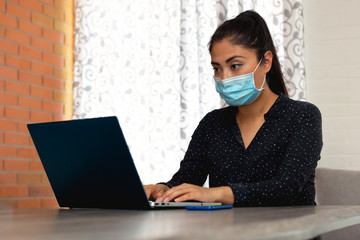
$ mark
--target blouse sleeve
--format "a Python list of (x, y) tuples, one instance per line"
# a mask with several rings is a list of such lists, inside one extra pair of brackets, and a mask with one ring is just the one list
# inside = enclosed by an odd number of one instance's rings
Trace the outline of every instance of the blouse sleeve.
[(296, 198), (302, 191), (305, 184), (314, 172), (317, 165), (317, 162), (320, 158), (320, 154), (322, 147), (322, 133), (321, 114), (317, 107), (311, 104), (306, 104), (303, 111), (301, 111), (294, 125), (294, 130), (290, 138), (287, 148), (284, 160), (280, 165), (276, 175), (272, 179), (260, 182), (250, 183), (228, 183), (234, 194), (234, 206), (255, 206), (293, 205)]
[(183, 183), (195, 184), (201, 186), (205, 183), (208, 173), (209, 166), (208, 161), (206, 147), (206, 138), (207, 120), (206, 120), (209, 116), (209, 114), (202, 119), (193, 134), (187, 150), (183, 159), (180, 164), (180, 169), (175, 173), (170, 181), (165, 184), (170, 187), (179, 185)]

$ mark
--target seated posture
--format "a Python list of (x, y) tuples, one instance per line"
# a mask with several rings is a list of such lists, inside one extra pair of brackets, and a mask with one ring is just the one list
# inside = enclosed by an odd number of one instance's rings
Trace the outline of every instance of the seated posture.
[[(193, 135), (187, 151), (181, 163), (180, 168), (169, 182), (143, 186), (149, 198), (156, 201), (186, 201), (219, 202), (236, 206), (276, 206), (299, 205), (315, 205), (315, 190), (314, 183), (315, 171), (322, 147), (321, 115), (317, 107), (309, 103), (289, 99), (275, 48), (268, 27), (260, 15), (253, 11), (246, 11), (219, 26), (212, 37), (209, 46), (216, 90), (229, 106), (209, 113), (202, 119)], [(209, 175), (209, 188), (202, 187)]]

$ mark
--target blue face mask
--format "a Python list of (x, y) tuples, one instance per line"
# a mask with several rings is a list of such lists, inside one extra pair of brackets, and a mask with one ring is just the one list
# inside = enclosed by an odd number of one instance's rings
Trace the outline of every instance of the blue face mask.
[(263, 89), (263, 86), (265, 82), (266, 76), (260, 89), (256, 88), (254, 80), (254, 74), (259, 66), (262, 60), (260, 61), (254, 71), (254, 72), (247, 74), (237, 76), (222, 80), (218, 78), (214, 77), (216, 84), (216, 91), (220, 94), (221, 98), (225, 100), (228, 105), (233, 106), (237, 106), (246, 105), (251, 103), (257, 99)]

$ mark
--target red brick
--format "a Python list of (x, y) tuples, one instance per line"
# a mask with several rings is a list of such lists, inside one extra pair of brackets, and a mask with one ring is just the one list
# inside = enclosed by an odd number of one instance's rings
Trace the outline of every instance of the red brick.
[(4, 139), (5, 144), (23, 145), (29, 145), (29, 135), (27, 134), (23, 134), (13, 133), (5, 132)]
[[(44, 172), (44, 169), (42, 163), (39, 161), (30, 161), (30, 171)], [(43, 183), (42, 180), (42, 175), (41, 178), (41, 183)]]
[(17, 129), (17, 121), (4, 119), (0, 119), (0, 130), (9, 131), (16, 131)]
[(4, 136), (3, 138), (4, 134), (3, 132), (0, 132), (0, 144), (3, 144), (4, 142)]
[(53, 73), (53, 69), (51, 65), (46, 64), (38, 62), (32, 61), (31, 66), (31, 70), (35, 72), (40, 73), (47, 75), (52, 75)]
[(3, 157), (15, 157), (16, 155), (16, 148), (14, 146), (10, 146), (0, 145), (0, 156)]
[(32, 159), (39, 159), (38, 155), (35, 149), (36, 148), (30, 147), (18, 147), (17, 150), (17, 157), (21, 158)]
[(5, 54), (1, 52), (0, 53), (0, 65), (6, 64), (5, 63)]
[(27, 160), (19, 160), (9, 159), (5, 159), (4, 162), (4, 170), (7, 171), (28, 171), (29, 169), (29, 165)]
[(42, 0), (42, 2), (47, 3), (51, 5), (54, 5), (54, 0)]
[(11, 105), (16, 106), (17, 104), (17, 95), (12, 94), (4, 92), (0, 92), (0, 104)]
[(42, 60), (42, 52), (38, 50), (30, 48), (31, 47), (21, 46), (20, 46), (19, 50), (19, 54), (24, 57), (30, 58), (31, 60), (35, 60), (33, 59), (40, 61)]
[(75, 1), (69, 1), (59, 0), (55, 0), (54, 4), (56, 8), (57, 8), (61, 9), (65, 11), (72, 12), (73, 10), (73, 6), (74, 8), (73, 3)]
[(62, 67), (64, 66), (64, 59), (63, 57), (48, 53), (44, 53), (43, 58), (44, 56), (44, 62), (55, 65)]
[(55, 18), (59, 20), (64, 20), (64, 14), (62, 10), (58, 9), (48, 5), (44, 5), (44, 13), (48, 16)]
[(29, 85), (25, 83), (10, 81), (6, 81), (5, 84), (5, 90), (8, 92), (10, 92), (25, 95), (29, 95), (30, 91)]
[(0, 159), (0, 171), (3, 171), (3, 161), (4, 160)]
[(26, 59), (11, 55), (6, 55), (6, 65), (27, 70), (30, 70), (30, 61)]
[(31, 13), (28, 9), (24, 8), (12, 3), (8, 2), (7, 3), (7, 13), (14, 15), (27, 20), (30, 20), (31, 14)]
[(5, 37), (5, 27), (0, 25), (0, 39), (6, 38)]
[(7, 39), (11, 40), (12, 41), (26, 45), (29, 45), (30, 43), (30, 36), (27, 34), (21, 32), (17, 30), (13, 30), (9, 28), (7, 29), (6, 30), (6, 35)]
[(29, 120), (30, 116), (29, 110), (17, 108), (10, 107), (6, 107), (5, 110), (5, 117), (13, 119), (22, 120)]
[(2, 79), (0, 79), (0, 91), (4, 91), (4, 80)]
[(18, 173), (17, 178), (18, 185), (19, 184), (40, 184), (41, 182), (41, 174), (39, 173)]
[(52, 121), (52, 114), (50, 113), (41, 112), (35, 111), (31, 111), (31, 118), (30, 116), (31, 121), (36, 122), (48, 122)]
[[(54, 30), (58, 31), (65, 34), (67, 36), (72, 36), (73, 30), (72, 25), (66, 23), (62, 21), (56, 20), (55, 19), (54, 26)], [(66, 44), (66, 40), (65, 38), (65, 42)]]
[(73, 78), (73, 72), (71, 71), (65, 70), (67, 69), (60, 68), (55, 66), (54, 69), (54, 76), (60, 79), (67, 80), (71, 81)]
[(44, 100), (43, 103), (43, 109), (44, 111), (58, 113), (62, 114), (64, 112), (64, 108), (63, 104), (55, 102), (52, 102)]
[(18, 121), (18, 132), (24, 133), (28, 133), (28, 131), (27, 124), (30, 122), (24, 121), (26, 122), (20, 121)]
[(27, 186), (0, 186), (0, 197), (24, 197), (28, 196), (29, 191)]
[[(0, 117), (4, 117), (5, 115), (5, 107), (1, 105), (0, 106)], [(1, 79), (0, 78), (0, 80), (1, 80)]]
[(54, 90), (54, 100), (58, 102), (70, 104), (74, 103), (73, 102), (72, 93), (63, 92)]
[(1, 51), (14, 54), (18, 54), (18, 44), (4, 40), (0, 38), (0, 51)]
[(17, 208), (21, 209), (32, 208), (41, 208), (41, 199), (27, 198), (23, 199), (18, 199), (18, 201)]
[(2, 173), (0, 171), (0, 185), (9, 184), (16, 184), (17, 182), (16, 173), (12, 172)]
[(42, 208), (58, 208), (59, 206), (57, 201), (56, 198), (48, 198), (44, 199), (43, 197), (42, 202)]
[(0, 2), (0, 11), (5, 12), (5, 2), (6, 1), (2, 0)]
[(9, 27), (14, 28), (16, 29), (17, 27), (17, 21), (16, 17), (15, 17), (8, 15), (4, 14), (0, 12), (0, 23)]
[(54, 195), (52, 189), (49, 185), (39, 185), (37, 186), (29, 186), (29, 196), (35, 197), (42, 196), (52, 196)]
[(42, 184), (50, 184), (50, 183), (47, 177), (46, 173), (43, 173), (42, 175), (42, 179), (41, 180)]
[(44, 80), (43, 82), (43, 86), (56, 89), (61, 90), (65, 89), (64, 88), (64, 84), (62, 80), (59, 80), (54, 78), (48, 77), (44, 77), (43, 80)]
[(36, 37), (32, 37), (31, 40), (31, 45), (36, 48), (40, 49), (50, 52), (54, 51), (53, 50), (53, 46), (52, 42), (49, 41), (41, 38)]
[(52, 41), (60, 43), (64, 43), (64, 34), (48, 29), (44, 29), (43, 33), (43, 37), (49, 40), (53, 40)]
[(20, 31), (22, 31), (31, 34), (41, 36), (42, 34), (42, 28), (39, 26), (26, 21), (20, 20), (19, 21), (19, 27)]
[(0, 66), (0, 77), (6, 78), (14, 80), (17, 80), (17, 74), (18, 76), (17, 72), (18, 73), (16, 69), (8, 67), (2, 66)]
[(42, 13), (32, 12), (32, 22), (48, 28), (53, 28), (54, 26), (54, 22), (53, 18), (43, 15)]
[(25, 7), (36, 11), (38, 12), (42, 12), (43, 4), (38, 1), (34, 0), (20, 0), (20, 4)]
[(67, 116), (62, 114), (54, 114), (53, 119), (53, 121), (60, 121), (71, 120), (72, 118), (71, 116)]
[(41, 85), (42, 81), (42, 76), (39, 74), (34, 73), (20, 70), (19, 73), (19, 80), (23, 82), (26, 82), (34, 84)]
[(31, 86), (31, 96), (47, 99), (52, 99), (53, 97), (53, 95), (52, 90), (47, 88), (35, 86)]
[(19, 96), (19, 107), (23, 107), (25, 108), (41, 110), (42, 106), (42, 103), (40, 99), (33, 98), (31, 97)]

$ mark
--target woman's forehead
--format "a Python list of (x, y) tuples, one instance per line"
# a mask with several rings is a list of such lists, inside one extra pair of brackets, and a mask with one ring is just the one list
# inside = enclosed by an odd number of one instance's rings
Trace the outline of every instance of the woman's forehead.
[(251, 58), (256, 57), (256, 52), (254, 49), (250, 49), (240, 45), (234, 44), (230, 41), (228, 39), (224, 39), (222, 40), (214, 43), (211, 51), (211, 55), (212, 61), (217, 61), (215, 60), (223, 61), (236, 55), (237, 56), (241, 56), (245, 58)]

